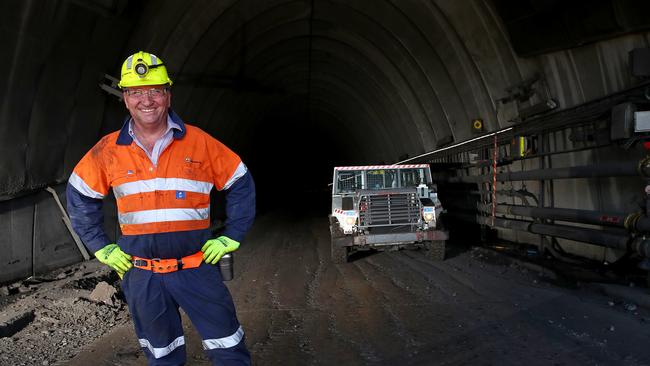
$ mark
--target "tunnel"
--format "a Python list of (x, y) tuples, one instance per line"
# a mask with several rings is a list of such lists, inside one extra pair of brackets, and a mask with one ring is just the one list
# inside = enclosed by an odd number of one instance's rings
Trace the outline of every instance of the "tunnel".
[[(1, 2), (0, 53), (0, 183), (0, 285), (38, 276), (91, 259), (72, 230), (66, 212), (65, 187), (74, 167), (102, 136), (120, 129), (127, 114), (117, 81), (124, 58), (140, 50), (153, 53), (163, 60), (173, 81), (171, 107), (185, 122), (203, 129), (237, 153), (256, 180), (258, 216), (293, 213), (318, 217), (327, 225), (334, 167), (405, 164), (428, 164), (436, 183), (452, 248), (507, 243), (517, 250), (546, 256), (551, 262), (581, 264), (590, 268), (618, 264), (626, 275), (645, 276), (649, 266), (650, 160), (650, 19), (650, 2), (639, 0), (558, 1), (510, 0), (198, 0), (194, 1), (148, 0), (10, 0)], [(113, 197), (104, 202), (105, 230), (112, 239), (120, 236)], [(221, 219), (222, 209), (213, 208), (213, 217)]]

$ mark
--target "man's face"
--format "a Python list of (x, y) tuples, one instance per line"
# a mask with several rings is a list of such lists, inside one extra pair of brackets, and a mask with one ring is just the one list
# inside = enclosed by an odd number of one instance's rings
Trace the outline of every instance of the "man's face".
[(170, 106), (171, 96), (170, 91), (166, 89), (164, 85), (156, 86), (131, 87), (124, 91), (123, 95), (125, 104), (131, 115), (135, 123), (143, 127), (151, 127), (160, 124), (166, 124), (167, 118), (167, 111)]

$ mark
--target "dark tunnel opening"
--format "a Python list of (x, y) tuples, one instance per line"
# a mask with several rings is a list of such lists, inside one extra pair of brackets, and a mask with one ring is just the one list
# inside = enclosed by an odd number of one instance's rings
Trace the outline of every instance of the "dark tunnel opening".
[(240, 153), (253, 174), (256, 182), (259, 213), (279, 208), (300, 209), (322, 213), (324, 217), (329, 210), (330, 186), (334, 166), (343, 165), (347, 161), (355, 161), (354, 156), (345, 155), (354, 151), (354, 146), (346, 146), (349, 141), (333, 127), (315, 121), (322, 121), (305, 112), (304, 105), (284, 105), (275, 112), (264, 115), (260, 120), (249, 124), (246, 132), (247, 140), (239, 145)]

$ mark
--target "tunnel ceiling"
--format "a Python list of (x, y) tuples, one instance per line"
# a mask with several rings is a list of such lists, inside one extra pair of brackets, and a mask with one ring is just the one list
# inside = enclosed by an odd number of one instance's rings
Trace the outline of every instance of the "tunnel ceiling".
[[(608, 57), (609, 48), (598, 47), (532, 59), (516, 57), (494, 3), (488, 0), (461, 1), (439, 0), (289, 0), (137, 1), (115, 0), (23, 1), (13, 0), (0, 3), (4, 20), (0, 28), (3, 51), (0, 64), (6, 75), (0, 79), (0, 150), (7, 159), (0, 160), (0, 193), (3, 197), (65, 180), (78, 160), (103, 135), (120, 127), (126, 112), (118, 99), (98, 87), (105, 73), (117, 77), (123, 59), (137, 50), (148, 50), (165, 60), (174, 81), (172, 105), (185, 120), (205, 129), (240, 153), (249, 164), (269, 174), (271, 165), (291, 160), (313, 166), (320, 164), (327, 177), (332, 165), (391, 162), (430, 150), (444, 142), (459, 141), (472, 137), (470, 120), (481, 117), (490, 131), (510, 124), (497, 105), (506, 88), (539, 71), (545, 74), (564, 107), (628, 86), (629, 78), (607, 79), (625, 66), (625, 57), (619, 54), (596, 69), (586, 56)], [(588, 66), (600, 75), (599, 84), (585, 89)], [(626, 45), (647, 45), (646, 34), (627, 41)], [(568, 57), (575, 64), (567, 68), (563, 64)]]

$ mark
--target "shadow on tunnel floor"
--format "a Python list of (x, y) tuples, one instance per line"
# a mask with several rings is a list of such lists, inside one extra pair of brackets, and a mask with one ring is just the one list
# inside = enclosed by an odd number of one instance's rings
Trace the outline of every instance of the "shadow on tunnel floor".
[(595, 283), (612, 284), (633, 287), (648, 287), (648, 272), (639, 267), (640, 259), (633, 256), (625, 256), (613, 263), (604, 262), (568, 255), (561, 257), (555, 256), (547, 251), (540, 252), (537, 246), (524, 244), (498, 239), (493, 239), (482, 244), (478, 243), (485, 252), (494, 254), (485, 256), (481, 259), (494, 264), (505, 265), (511, 265), (515, 263), (529, 267), (534, 270), (546, 270), (552, 272), (553, 276), (545, 276), (542, 280), (558, 286), (573, 289), (579, 288), (585, 283)]

